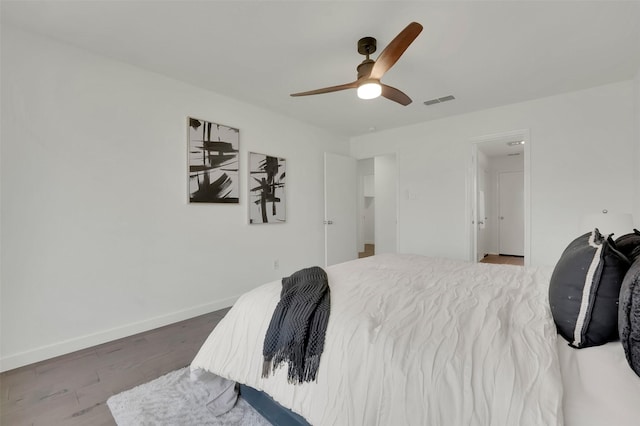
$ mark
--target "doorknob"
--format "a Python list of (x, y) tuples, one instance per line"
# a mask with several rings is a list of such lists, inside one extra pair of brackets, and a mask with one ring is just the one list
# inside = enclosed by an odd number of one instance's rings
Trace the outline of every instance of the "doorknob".
[(504, 216), (500, 216), (500, 220), (504, 220)]
[(331, 220), (325, 220), (324, 223), (326, 225), (332, 225), (333, 223), (333, 221)]

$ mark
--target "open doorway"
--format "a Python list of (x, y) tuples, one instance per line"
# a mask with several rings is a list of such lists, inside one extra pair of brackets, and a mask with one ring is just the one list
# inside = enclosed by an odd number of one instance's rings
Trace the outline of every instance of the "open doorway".
[(397, 167), (395, 154), (389, 154), (358, 160), (357, 165), (358, 187), (357, 195), (358, 239), (358, 247), (359, 257), (366, 257), (382, 253), (397, 253)]
[(528, 231), (529, 215), (529, 163), (528, 159), (529, 145), (529, 131), (516, 131), (507, 133), (485, 136), (472, 140), (471, 190), (468, 199), (471, 216), (470, 239), (470, 260), (475, 262), (523, 265), (529, 262), (529, 242), (530, 236)]
[(375, 176), (374, 159), (372, 158), (358, 160), (357, 164), (358, 186), (358, 202), (357, 206), (358, 212), (358, 257), (361, 258), (371, 256), (375, 254)]

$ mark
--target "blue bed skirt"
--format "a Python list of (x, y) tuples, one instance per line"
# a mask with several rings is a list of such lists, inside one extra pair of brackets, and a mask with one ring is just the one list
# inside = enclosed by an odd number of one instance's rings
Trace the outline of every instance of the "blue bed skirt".
[(274, 401), (270, 396), (265, 393), (248, 386), (240, 384), (240, 395), (251, 405), (265, 418), (275, 426), (311, 426), (304, 418)]

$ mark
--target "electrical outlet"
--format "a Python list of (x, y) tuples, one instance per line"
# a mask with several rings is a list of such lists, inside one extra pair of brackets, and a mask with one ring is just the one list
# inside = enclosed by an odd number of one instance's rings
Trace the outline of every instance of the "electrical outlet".
[(275, 261), (274, 259), (273, 266), (274, 270), (280, 269), (279, 268), (279, 261), (277, 258)]

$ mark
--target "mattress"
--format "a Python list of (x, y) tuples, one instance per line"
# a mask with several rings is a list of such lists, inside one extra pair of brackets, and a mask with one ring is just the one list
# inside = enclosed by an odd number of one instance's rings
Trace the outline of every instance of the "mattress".
[(202, 369), (265, 392), (281, 405), (294, 411), (316, 426), (383, 425), (562, 425), (562, 388), (555, 329), (547, 303), (548, 271), (504, 265), (487, 265), (409, 255), (388, 254), (327, 267), (332, 303), (325, 344), (316, 382), (293, 386), (287, 382), (286, 368), (282, 368), (269, 378), (262, 378), (262, 345), (265, 333), (280, 294), (281, 284), (277, 281), (263, 285), (242, 296), (208, 338), (192, 363), (192, 369)]
[(569, 346), (565, 340), (559, 339), (557, 344), (564, 389), (563, 406), (567, 426), (637, 426), (640, 422), (640, 379), (627, 364), (621, 342), (612, 342), (604, 345), (577, 350)]

